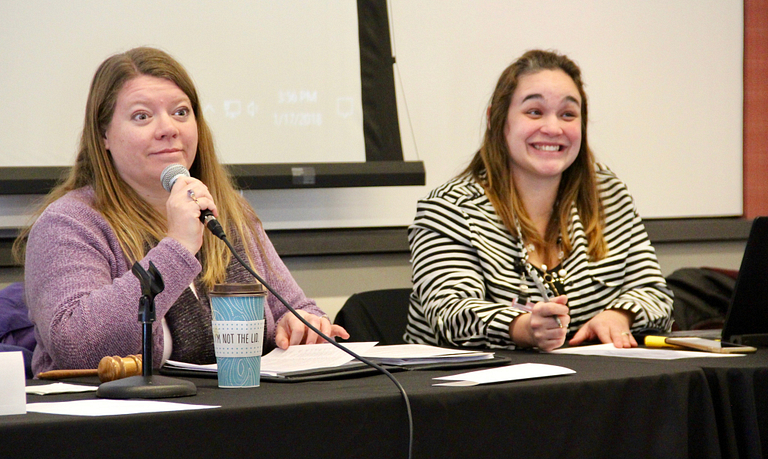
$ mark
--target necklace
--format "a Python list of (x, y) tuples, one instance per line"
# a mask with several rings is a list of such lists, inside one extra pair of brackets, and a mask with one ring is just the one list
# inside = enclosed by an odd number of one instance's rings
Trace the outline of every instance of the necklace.
[(543, 275), (539, 275), (538, 269), (533, 266), (529, 259), (529, 252), (533, 252), (536, 250), (535, 245), (531, 243), (525, 244), (523, 240), (523, 234), (517, 218), (515, 218), (515, 224), (521, 246), (523, 257), (522, 262), (525, 270), (535, 283), (537, 288), (547, 302), (552, 296), (558, 296), (564, 292), (565, 279), (567, 275), (567, 271), (562, 266), (562, 261), (564, 258), (564, 252), (562, 249), (562, 240), (559, 236), (557, 242), (558, 258), (558, 263), (561, 267), (557, 272), (553, 271), (549, 271), (546, 264), (542, 264), (541, 269)]
[[(560, 264), (564, 258), (564, 252), (562, 248), (562, 238), (558, 236), (557, 243), (557, 253), (558, 261), (556, 266)], [(536, 252), (536, 248), (533, 243), (529, 243), (524, 245), (526, 253), (526, 258), (530, 252)], [(545, 263), (541, 265), (541, 270), (546, 273), (548, 272), (548, 267)], [(558, 271), (564, 271), (562, 268)], [(561, 276), (565, 276), (565, 274), (560, 274)]]

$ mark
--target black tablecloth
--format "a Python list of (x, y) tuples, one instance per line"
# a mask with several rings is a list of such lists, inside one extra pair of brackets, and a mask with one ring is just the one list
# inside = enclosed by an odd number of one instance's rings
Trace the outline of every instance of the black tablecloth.
[[(636, 458), (661, 457), (749, 457), (756, 450), (760, 454), (760, 438), (765, 439), (765, 409), (768, 351), (761, 350), (757, 355), (736, 358), (663, 361), (550, 354), (517, 351), (501, 352), (515, 363), (537, 362), (564, 366), (577, 371), (572, 375), (468, 387), (432, 387), (432, 377), (457, 373), (444, 371), (409, 371), (394, 374), (410, 396), (414, 426), (413, 458), (472, 457), (488, 458), (607, 457)], [(191, 457), (205, 457), (388, 458), (407, 457), (408, 426), (404, 401), (393, 383), (382, 374), (360, 378), (289, 384), (263, 382), (258, 389), (218, 389), (216, 379), (188, 378), (198, 386), (197, 396), (165, 400), (222, 407), (208, 410), (101, 417), (60, 416), (35, 413), (0, 417), (0, 457)], [(93, 393), (46, 396), (28, 395), (28, 403), (96, 398)]]
[(686, 359), (685, 363), (702, 369), (707, 377), (718, 423), (722, 454), (724, 458), (759, 458), (768, 457), (768, 349), (760, 349), (756, 355), (713, 359)]

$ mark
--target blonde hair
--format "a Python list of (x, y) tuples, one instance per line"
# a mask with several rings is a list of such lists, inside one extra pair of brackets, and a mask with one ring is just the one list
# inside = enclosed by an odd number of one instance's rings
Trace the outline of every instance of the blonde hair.
[[(107, 58), (98, 68), (92, 80), (86, 106), (85, 120), (76, 161), (66, 178), (48, 194), (34, 215), (34, 220), (52, 203), (70, 191), (90, 185), (95, 191), (95, 207), (112, 227), (128, 260), (132, 263), (143, 258), (149, 249), (165, 236), (166, 226), (165, 218), (155, 210), (119, 176), (104, 142), (105, 134), (113, 116), (119, 92), (129, 80), (145, 75), (166, 79), (174, 83), (189, 97), (196, 120), (198, 133), (198, 144), (195, 159), (190, 168), (190, 174), (207, 185), (219, 212), (218, 220), (226, 230), (234, 230), (243, 240), (244, 246), (248, 248), (247, 227), (251, 221), (260, 222), (255, 213), (236, 189), (231, 178), (216, 156), (212, 134), (204, 119), (197, 92), (191, 79), (183, 66), (162, 50), (140, 47)], [(202, 266), (202, 281), (210, 288), (216, 283), (224, 281), (231, 255), (224, 243), (206, 231), (199, 255)], [(31, 225), (22, 230), (14, 245), (14, 256), (22, 262)], [(248, 259), (252, 262), (252, 255), (248, 252)], [(256, 238), (259, 250), (263, 249)]]
[[(471, 176), (484, 187), (486, 193), (505, 227), (513, 234), (544, 248), (546, 254), (557, 242), (558, 238), (562, 236), (562, 248), (567, 254), (573, 249), (568, 233), (568, 224), (572, 203), (575, 202), (588, 239), (588, 254), (593, 261), (605, 258), (608, 250), (603, 234), (604, 222), (604, 213), (598, 193), (594, 157), (587, 143), (587, 125), (588, 117), (587, 100), (579, 67), (566, 56), (551, 51), (533, 50), (527, 52), (505, 69), (499, 79), (491, 99), (488, 111), (488, 122), (482, 145), (462, 174)], [(579, 153), (573, 164), (563, 172), (553, 213), (543, 238), (536, 230), (524, 207), (521, 199), (515, 188), (510, 168), (510, 157), (504, 132), (513, 95), (521, 77), (545, 70), (563, 70), (573, 81), (581, 96), (581, 123), (582, 139)], [(515, 216), (519, 222), (522, 235), (518, 235), (515, 226)]]

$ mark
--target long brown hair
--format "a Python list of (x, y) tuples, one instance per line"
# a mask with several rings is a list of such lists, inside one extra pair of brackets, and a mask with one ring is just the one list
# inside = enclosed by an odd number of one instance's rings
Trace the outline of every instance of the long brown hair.
[[(129, 80), (144, 75), (167, 79), (180, 88), (190, 100), (197, 124), (198, 144), (195, 159), (190, 168), (190, 174), (207, 185), (217, 206), (220, 222), (225, 229), (233, 229), (243, 237), (249, 233), (245, 231), (250, 221), (258, 221), (257, 215), (236, 190), (231, 178), (216, 156), (212, 134), (205, 120), (194, 84), (183, 66), (164, 51), (147, 47), (139, 47), (107, 58), (98, 68), (92, 80), (86, 106), (85, 120), (76, 161), (65, 180), (49, 193), (33, 217), (35, 219), (53, 202), (70, 191), (90, 185), (95, 191), (95, 207), (112, 227), (128, 260), (132, 263), (143, 258), (148, 250), (164, 237), (167, 228), (165, 218), (155, 210), (121, 178), (104, 143), (105, 134), (113, 116), (119, 92)], [(206, 231), (200, 253), (200, 259), (203, 267), (202, 280), (210, 288), (214, 283), (223, 282), (231, 255), (225, 244)], [(22, 230), (14, 245), (14, 255), (22, 262), (31, 225)]]
[[(576, 203), (580, 218), (584, 225), (588, 240), (588, 254), (592, 260), (603, 259), (607, 253), (607, 246), (603, 236), (604, 215), (597, 189), (594, 158), (587, 141), (587, 125), (588, 117), (587, 100), (579, 67), (564, 55), (549, 51), (533, 50), (527, 52), (505, 69), (498, 81), (490, 102), (487, 125), (482, 145), (461, 175), (469, 175), (481, 184), (505, 227), (513, 234), (548, 250), (557, 243), (558, 238), (562, 237), (562, 247), (565, 253), (569, 253), (573, 247), (568, 234), (568, 224), (572, 203)], [(515, 187), (510, 168), (510, 156), (504, 132), (513, 95), (521, 77), (545, 70), (563, 70), (573, 80), (581, 96), (581, 124), (582, 138), (579, 153), (573, 164), (563, 172), (558, 191), (555, 207), (544, 236), (539, 235), (527, 213)], [(518, 235), (515, 226), (515, 216), (519, 222), (522, 235)]]

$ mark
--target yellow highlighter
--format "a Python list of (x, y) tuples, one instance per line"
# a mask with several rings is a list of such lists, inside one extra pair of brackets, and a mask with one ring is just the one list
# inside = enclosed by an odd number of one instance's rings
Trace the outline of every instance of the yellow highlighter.
[(657, 336), (649, 335), (644, 338), (644, 343), (647, 348), (658, 348), (679, 349), (683, 349), (683, 347), (673, 344), (667, 343), (666, 341), (667, 337), (661, 336)]

